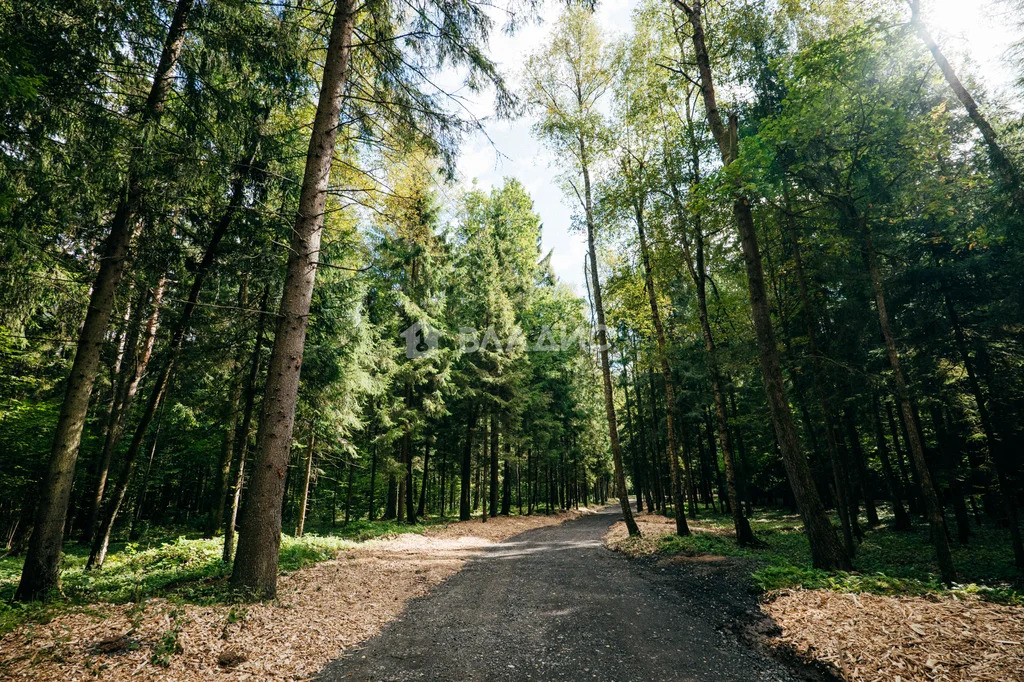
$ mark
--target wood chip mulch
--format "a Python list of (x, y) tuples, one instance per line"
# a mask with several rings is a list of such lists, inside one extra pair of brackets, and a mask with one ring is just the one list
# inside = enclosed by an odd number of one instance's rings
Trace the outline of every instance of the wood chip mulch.
[[(1024, 682), (1024, 607), (994, 604), (970, 595), (919, 597), (890, 597), (867, 594), (847, 594), (821, 590), (790, 589), (767, 594), (761, 610), (778, 624), (782, 633), (769, 644), (795, 652), (799, 658), (824, 664), (843, 679), (858, 682), (961, 681)], [(635, 558), (656, 553), (658, 537), (674, 532), (673, 520), (653, 514), (636, 514), (636, 520), (644, 537), (629, 539), (623, 522), (615, 524), (605, 537), (605, 545)], [(708, 571), (729, 561), (724, 557), (672, 557), (661, 562), (694, 562), (704, 558)], [(690, 521), (691, 529), (700, 532), (718, 532), (722, 530)]]
[(316, 564), (279, 578), (277, 600), (269, 603), (203, 606), (152, 599), (142, 604), (97, 604), (64, 613), (44, 625), (28, 623), (0, 637), (0, 678), (23, 680), (300, 680), (313, 678), (326, 663), (377, 632), (398, 615), (408, 600), (425, 595), (486, 546), (532, 528), (561, 523), (586, 512), (582, 511), (545, 516), (514, 517), (457, 523), (427, 531), (425, 535), (410, 534), (367, 542), (339, 554), (336, 559)]
[(987, 603), (972, 596), (912, 597), (890, 597), (867, 594), (844, 594), (818, 590), (784, 590), (769, 596), (762, 608), (783, 630), (776, 645), (789, 647), (802, 657), (823, 662), (836, 670), (844, 680), (872, 682), (879, 681), (905, 682), (910, 680), (953, 681), (970, 680), (1007, 682), (1024, 679), (1024, 607)]

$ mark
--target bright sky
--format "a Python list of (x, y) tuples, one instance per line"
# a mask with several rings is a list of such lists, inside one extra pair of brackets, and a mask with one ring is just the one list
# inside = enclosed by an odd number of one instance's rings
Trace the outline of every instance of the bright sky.
[[(552, 265), (560, 278), (574, 287), (579, 294), (584, 294), (583, 275), (585, 240), (583, 235), (569, 231), (572, 206), (557, 184), (553, 155), (532, 136), (533, 118), (528, 116), (515, 121), (490, 120), (485, 125), (486, 134), (476, 133), (465, 141), (458, 166), (461, 182), (468, 187), (475, 181), (478, 187), (485, 189), (501, 184), (505, 177), (516, 176), (527, 188), (543, 221), (543, 251), (554, 250)], [(930, 28), (962, 74), (984, 75), (983, 82), (996, 93), (1006, 89), (1013, 74), (1004, 59), (1008, 47), (1015, 38), (1011, 32), (1015, 23), (998, 0), (924, 0), (923, 4)], [(546, 42), (552, 24), (563, 6), (562, 2), (543, 2), (542, 23), (522, 27), (512, 38), (499, 32), (491, 38), (490, 53), (516, 85), (513, 76), (521, 67), (526, 57)], [(596, 15), (609, 38), (622, 35), (630, 29), (632, 9), (638, 4), (636, 0), (600, 0)], [(490, 97), (480, 96), (469, 105), (477, 116), (486, 117), (492, 112)], [(964, 67), (964, 58), (971, 61), (969, 69)], [(496, 22), (500, 25), (502, 19), (495, 13)]]

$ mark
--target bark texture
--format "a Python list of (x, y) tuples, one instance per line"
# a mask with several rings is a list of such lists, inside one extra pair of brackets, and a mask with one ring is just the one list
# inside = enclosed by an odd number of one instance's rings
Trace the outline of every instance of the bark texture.
[(609, 346), (605, 323), (605, 317), (600, 285), (596, 247), (595, 228), (593, 216), (592, 193), (586, 150), (582, 140), (580, 145), (582, 168), (584, 183), (584, 205), (586, 219), (593, 303), (597, 320), (597, 333), (603, 382), (605, 406), (612, 452), (616, 491), (629, 536), (639, 536), (640, 532), (632, 513), (627, 494), (621, 448), (619, 439), (615, 412), (609, 353)]
[(320, 246), (328, 186), (348, 71), (356, 7), (348, 0), (339, 0), (335, 7), (318, 104), (310, 139), (299, 202), (299, 211), (292, 234), (285, 283), (282, 295), (257, 439), (256, 456), (249, 493), (239, 531), (239, 541), (231, 579), (233, 587), (263, 598), (272, 598), (276, 592), (281, 526), (281, 504), (293, 430), (302, 358)]

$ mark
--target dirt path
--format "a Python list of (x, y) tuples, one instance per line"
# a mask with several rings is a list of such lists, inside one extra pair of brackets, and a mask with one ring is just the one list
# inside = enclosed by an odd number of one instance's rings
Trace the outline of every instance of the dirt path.
[(667, 579), (674, 571), (650, 570), (604, 548), (601, 541), (610, 526), (621, 517), (616, 506), (562, 525), (528, 531), (490, 548), (426, 597), (411, 602), (401, 616), (360, 648), (329, 665), (322, 673), (322, 680), (430, 680), (434, 681), (555, 680), (665, 681), (672, 680), (797, 680), (792, 670), (747, 645), (724, 629), (721, 604), (704, 598), (714, 588), (715, 576), (700, 583), (700, 589), (688, 589), (694, 582)]

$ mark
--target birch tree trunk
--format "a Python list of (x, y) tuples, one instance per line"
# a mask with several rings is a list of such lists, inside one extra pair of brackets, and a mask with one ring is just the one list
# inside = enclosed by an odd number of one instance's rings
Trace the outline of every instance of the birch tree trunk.
[(640, 536), (640, 531), (634, 519), (628, 498), (620, 443), (618, 433), (614, 404), (605, 316), (600, 286), (592, 198), (592, 191), (585, 144), (580, 140), (580, 158), (584, 184), (584, 204), (587, 232), (593, 302), (597, 321), (597, 333), (603, 382), (605, 406), (612, 452), (615, 482), (622, 514), (630, 536)]

